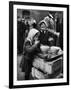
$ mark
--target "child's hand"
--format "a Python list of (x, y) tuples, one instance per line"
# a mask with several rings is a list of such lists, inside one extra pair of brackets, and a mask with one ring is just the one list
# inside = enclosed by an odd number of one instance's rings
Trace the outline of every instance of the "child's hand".
[(35, 44), (36, 45), (40, 43), (40, 41), (35, 41), (34, 45)]

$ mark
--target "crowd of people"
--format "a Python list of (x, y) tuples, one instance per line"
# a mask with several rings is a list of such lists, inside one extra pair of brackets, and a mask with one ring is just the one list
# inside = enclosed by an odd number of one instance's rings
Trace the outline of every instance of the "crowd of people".
[[(20, 18), (18, 16), (18, 21), (17, 26), (18, 24), (17, 28), (18, 27), (17, 31), (18, 29), (18, 45), (17, 43), (18, 47), (17, 45), (18, 50), (18, 54), (23, 54), (23, 58), (21, 62), (20, 67), (22, 68), (22, 72), (25, 72), (25, 80), (28, 80), (29, 78), (30, 73), (31, 71), (32, 63), (35, 57), (38, 53), (43, 53), (44, 49), (41, 48), (44, 46), (49, 46), (49, 48), (53, 46), (55, 46), (59, 50), (63, 49), (63, 46), (60, 46), (62, 45), (61, 36), (62, 34), (61, 33), (63, 30), (61, 32), (57, 29), (61, 28), (59, 29), (62, 29), (62, 26), (60, 24), (56, 27), (60, 27), (56, 29), (58, 30), (56, 30), (55, 31), (54, 24), (55, 23), (53, 17), (49, 12), (48, 16), (44, 17), (43, 20), (39, 21), (39, 23), (37, 23), (35, 19), (31, 17), (30, 16), (30, 12), (28, 11), (23, 11), (22, 16), (24, 17)], [(44, 56), (44, 58), (47, 58), (47, 56)], [(61, 41), (61, 44), (59, 42), (57, 41)]]

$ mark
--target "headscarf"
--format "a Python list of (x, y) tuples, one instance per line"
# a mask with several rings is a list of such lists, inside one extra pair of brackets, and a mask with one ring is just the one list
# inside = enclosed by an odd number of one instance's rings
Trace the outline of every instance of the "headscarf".
[(44, 20), (41, 20), (39, 23), (39, 25), (40, 27), (43, 22), (46, 26), (47, 28), (48, 24), (47, 26), (48, 23)]
[(43, 22), (45, 24), (47, 28), (54, 29), (54, 22), (52, 16), (51, 18), (48, 16), (47, 15), (44, 19), (39, 22), (39, 27)]
[(34, 28), (32, 28), (29, 32), (25, 42), (28, 41), (30, 41), (32, 44), (34, 36), (38, 33), (40, 32), (36, 29)]
[(54, 22), (52, 16), (51, 18), (48, 16), (47, 15), (44, 19), (45, 22), (48, 23), (49, 23), (49, 28), (54, 29)]

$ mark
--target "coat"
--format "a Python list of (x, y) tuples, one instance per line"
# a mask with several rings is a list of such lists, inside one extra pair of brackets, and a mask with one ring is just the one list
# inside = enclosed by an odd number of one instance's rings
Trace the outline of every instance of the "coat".
[[(39, 31), (35, 29), (32, 30), (30, 31), (24, 43), (24, 54), (22, 60), (21, 69), (22, 67), (22, 72), (26, 72), (29, 71), (30, 73), (31, 69), (33, 60), (35, 56), (40, 50), (39, 51), (40, 44), (41, 43), (39, 43), (35, 45), (33, 44), (34, 38), (33, 40), (34, 37)], [(34, 33), (33, 31), (34, 30)]]

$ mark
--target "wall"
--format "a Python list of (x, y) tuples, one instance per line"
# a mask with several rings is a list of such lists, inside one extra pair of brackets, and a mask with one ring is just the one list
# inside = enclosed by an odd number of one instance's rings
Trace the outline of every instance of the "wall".
[[(8, 66), (9, 60), (9, 41), (8, 43), (9, 37), (9, 0), (1, 0), (0, 3), (0, 62), (1, 60), (0, 65), (0, 89), (3, 90), (8, 90), (8, 80), (9, 74), (8, 76), (9, 68), (9, 64)], [(63, 4), (67, 4), (71, 5), (71, 4), (71, 0), (23, 0), (21, 1), (26, 1), (27, 3), (27, 1), (31, 2), (35, 2), (48, 3), (56, 3)], [(51, 87), (45, 87), (45, 89), (46, 90), (48, 89), (53, 90), (51, 89), (58, 90), (63, 89), (64, 90), (68, 90), (66, 89), (70, 90), (71, 88), (71, 78), (70, 81), (70, 85), (68, 86), (61, 86), (55, 87), (57, 86)], [(32, 89), (36, 90), (37, 89), (37, 90), (42, 89), (43, 90), (44, 88), (44, 87), (40, 87), (38, 88), (31, 88), (28, 90), (34, 90)], [(70, 23), (71, 21), (71, 17), (70, 18)], [(70, 41), (70, 46), (71, 46), (71, 42)], [(24, 89), (26, 90), (29, 88)], [(71, 8), (71, 7), (70, 5), (70, 10)], [(70, 47), (70, 52), (71, 50), (71, 49)], [(21, 0), (16, 0), (19, 1)], [(71, 30), (70, 33), (71, 35)], [(71, 11), (70, 14), (71, 15)], [(19, 88), (18, 90), (20, 90)], [(71, 39), (71, 36), (70, 37)], [(71, 65), (71, 62), (70, 63)], [(71, 66), (70, 67), (71, 69)]]

